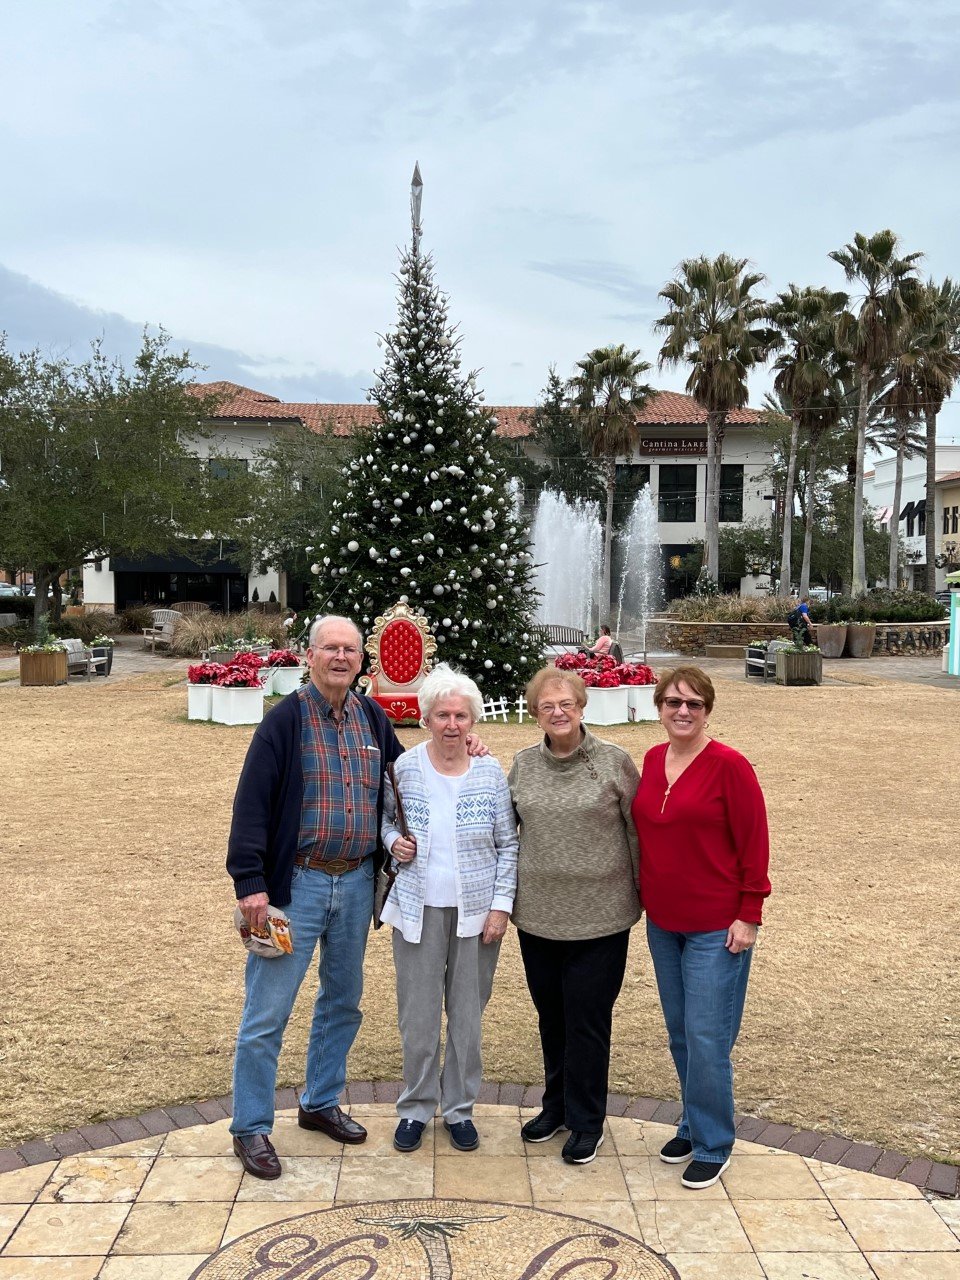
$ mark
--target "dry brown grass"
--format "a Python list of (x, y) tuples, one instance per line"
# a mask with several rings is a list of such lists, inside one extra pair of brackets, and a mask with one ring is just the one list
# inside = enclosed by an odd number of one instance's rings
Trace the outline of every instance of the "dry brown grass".
[[(229, 1090), (232, 1043), (241, 1002), (243, 953), (230, 927), (231, 893), (222, 867), (231, 799), (250, 731), (185, 722), (183, 687), (165, 687), (161, 675), (58, 689), (0, 688), (0, 746), (6, 785), (0, 861), (14, 906), (0, 985), (3, 1028), (0, 1068), (0, 1144), (162, 1104), (216, 1095)], [(737, 1061), (738, 1103), (748, 1111), (944, 1159), (960, 1154), (960, 1020), (957, 1015), (960, 903), (952, 813), (960, 730), (953, 694), (904, 685), (791, 689), (720, 682), (711, 730), (747, 753), (758, 767), (771, 814), (774, 889), (755, 966)], [(637, 929), (615, 1024), (612, 1089), (672, 1097), (676, 1089), (641, 931)], [(485, 1074), (494, 1079), (537, 1081), (540, 1070), (535, 1024), (513, 938), (505, 946), (485, 1033)], [(364, 1025), (349, 1066), (353, 1078), (397, 1078), (400, 1064), (388, 929), (371, 938)], [(312, 991), (308, 982), (298, 1004), (281, 1063), (282, 1083), (300, 1079)], [(503, 764), (535, 735), (528, 727), (485, 727), (485, 736)], [(607, 730), (638, 757), (660, 735), (657, 725)]]

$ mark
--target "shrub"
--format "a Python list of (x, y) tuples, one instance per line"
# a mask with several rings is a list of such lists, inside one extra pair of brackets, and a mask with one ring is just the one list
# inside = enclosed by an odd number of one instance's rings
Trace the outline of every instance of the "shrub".
[(3, 596), (0, 600), (0, 613), (12, 613), (17, 615), (18, 619), (27, 620), (32, 620), (34, 615), (34, 598), (21, 596)]
[(694, 622), (765, 623), (783, 622), (795, 604), (794, 600), (771, 596), (741, 596), (737, 594), (717, 594), (706, 596), (690, 596), (671, 602), (670, 615), (678, 620)]
[(118, 633), (121, 628), (121, 619), (114, 614), (100, 611), (79, 615), (72, 615), (68, 618), (63, 618), (60, 623), (51, 627), (51, 631), (56, 633), (60, 638), (79, 638), (85, 645), (89, 645), (95, 637), (102, 634), (111, 635)]
[(218, 645), (242, 645), (245, 632), (266, 637), (275, 648), (282, 648), (288, 640), (287, 631), (278, 615), (265, 615), (258, 612), (226, 615), (207, 611), (181, 617), (175, 625), (172, 643), (169, 651), (176, 657), (198, 657), (201, 653)]
[(140, 635), (143, 629), (151, 627), (153, 623), (153, 606), (147, 605), (131, 605), (122, 610), (120, 616), (122, 631)]
[(925, 593), (905, 590), (877, 590), (856, 599), (846, 596), (833, 596), (829, 602), (811, 605), (811, 619), (816, 622), (911, 622), (942, 621), (945, 615), (944, 607)]

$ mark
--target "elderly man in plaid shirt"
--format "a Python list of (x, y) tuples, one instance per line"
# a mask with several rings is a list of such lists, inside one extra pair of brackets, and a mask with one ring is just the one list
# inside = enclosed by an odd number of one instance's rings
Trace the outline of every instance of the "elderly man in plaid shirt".
[[(258, 1178), (279, 1178), (282, 1169), (271, 1140), (277, 1067), (283, 1034), (297, 994), (319, 942), (319, 984), (308, 1047), (306, 1085), (300, 1099), (299, 1124), (343, 1143), (363, 1143), (367, 1131), (342, 1111), (338, 1103), (346, 1081), (346, 1059), (360, 1025), (364, 951), (372, 914), (375, 875), (382, 852), (379, 842), (386, 765), (404, 751), (381, 707), (350, 689), (361, 667), (363, 637), (350, 619), (328, 615), (312, 624), (307, 655), (311, 679), (268, 714), (252, 738), (236, 791), (227, 860), (239, 906), (249, 925), (263, 927), (268, 904), (285, 909), (292, 923), (294, 954), (270, 958), (247, 954), (245, 1003), (238, 1034), (234, 1068), (233, 1147), (246, 1170)], [(474, 755), (487, 749), (474, 741)]]
[(331, 616), (313, 623), (307, 653), (311, 679), (266, 716), (251, 741), (236, 793), (227, 862), (241, 911), (252, 926), (264, 924), (268, 902), (287, 911), (292, 925), (294, 954), (271, 958), (247, 955), (245, 1004), (238, 1034), (234, 1071), (233, 1149), (249, 1173), (262, 1178), (277, 1178), (282, 1170), (269, 1136), (273, 1127), (277, 1063), (286, 1024), (319, 942), (319, 985), (308, 1048), (306, 1086), (300, 1100), (299, 1125), (326, 1133), (338, 1142), (360, 1143), (367, 1131), (337, 1105), (346, 1081), (346, 1059), (360, 1025), (364, 952), (372, 911), (385, 766), (403, 751), (381, 707), (350, 689), (361, 667), (363, 637), (350, 619)]

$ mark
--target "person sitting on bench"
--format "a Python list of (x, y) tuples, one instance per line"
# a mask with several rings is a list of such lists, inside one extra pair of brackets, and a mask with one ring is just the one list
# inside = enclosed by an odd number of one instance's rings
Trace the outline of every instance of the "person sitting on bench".
[(600, 626), (600, 633), (593, 645), (586, 647), (582, 647), (578, 652), (583, 653), (591, 657), (603, 657), (608, 655), (613, 644), (613, 642), (609, 625), (604, 624)]

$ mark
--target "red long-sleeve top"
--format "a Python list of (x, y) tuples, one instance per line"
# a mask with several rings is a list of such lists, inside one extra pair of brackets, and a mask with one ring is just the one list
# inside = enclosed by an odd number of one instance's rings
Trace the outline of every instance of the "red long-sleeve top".
[(662, 929), (681, 933), (727, 929), (735, 919), (761, 924), (763, 899), (772, 891), (768, 877), (769, 843), (765, 803), (754, 769), (741, 753), (713, 739), (669, 788), (665, 772), (666, 743), (656, 745), (646, 753), (632, 812), (640, 843), (639, 895), (650, 920)]

